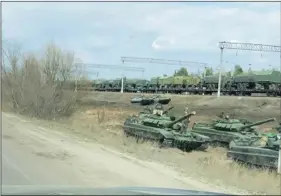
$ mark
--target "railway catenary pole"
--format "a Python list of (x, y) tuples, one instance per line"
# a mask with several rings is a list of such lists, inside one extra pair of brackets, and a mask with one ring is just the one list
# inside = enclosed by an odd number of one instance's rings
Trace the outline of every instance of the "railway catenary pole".
[(269, 52), (279, 52), (280, 54), (281, 48), (280, 46), (272, 45), (257, 44), (249, 43), (244, 43), (230, 42), (222, 41), (224, 42), (219, 42), (219, 47), (221, 51), (220, 58), (220, 62), (219, 77), (218, 88), (217, 97), (220, 97), (221, 83), (221, 72), (223, 64), (223, 50), (226, 49), (246, 50), (250, 51)]
[(222, 68), (223, 64), (222, 66), (223, 62), (223, 47), (219, 48), (221, 49), (221, 51), (220, 58), (221, 56), (220, 60), (219, 73), (218, 88), (217, 97), (220, 97), (221, 85), (221, 73), (222, 75), (221, 71), (222, 73)]
[(145, 70), (144, 68), (140, 67), (127, 66), (119, 65), (114, 65), (102, 64), (86, 63), (77, 63), (78, 65), (80, 64), (84, 64), (82, 65), (87, 66), (91, 68), (108, 69), (115, 69), (122, 70), (121, 87), (121, 91), (119, 92), (123, 93), (123, 79), (124, 75), (123, 73), (124, 71), (141, 72), (143, 73)]

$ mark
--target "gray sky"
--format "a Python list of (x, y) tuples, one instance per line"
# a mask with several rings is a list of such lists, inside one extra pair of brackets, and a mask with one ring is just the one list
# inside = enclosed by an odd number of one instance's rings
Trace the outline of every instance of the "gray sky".
[[(205, 62), (211, 64), (215, 69), (218, 65), (220, 51), (216, 43), (220, 41), (233, 41), (265, 44), (280, 45), (280, 3), (191, 3), (186, 2), (176, 3), (100, 3), (96, 2), (80, 3), (71, 2), (59, 3), (30, 3), (24, 2), (20, 3), (4, 2), (2, 7), (3, 33), (3, 39), (20, 42), (25, 50), (35, 50), (42, 49), (45, 44), (52, 41), (64, 48), (73, 50), (79, 58), (86, 62), (108, 64), (120, 64), (120, 56), (127, 56), (144, 57)], [(241, 64), (245, 70), (252, 64), (252, 69), (268, 68), (270, 63), (273, 67), (280, 67), (279, 53), (264, 53), (244, 51), (238, 51), (238, 56), (234, 50), (225, 50), (224, 60), (228, 62), (224, 67), (228, 71), (236, 64)], [(150, 64), (126, 64), (136, 66), (141, 66), (146, 69), (145, 77), (149, 78), (153, 76), (173, 73), (179, 66)], [(99, 70), (99, 77), (108, 78), (120, 77), (122, 71), (116, 70)], [(141, 77), (141, 73), (135, 72), (126, 72), (127, 77)], [(192, 72), (197, 72), (198, 68), (194, 66), (187, 69)]]

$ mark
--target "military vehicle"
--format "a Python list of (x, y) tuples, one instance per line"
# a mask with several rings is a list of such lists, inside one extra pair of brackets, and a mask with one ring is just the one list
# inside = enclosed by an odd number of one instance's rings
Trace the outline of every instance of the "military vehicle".
[(253, 122), (247, 119), (243, 118), (237, 118), (234, 114), (230, 115), (228, 115), (223, 112), (219, 115), (218, 116), (219, 118), (228, 120), (231, 119), (233, 121), (239, 122), (238, 121), (245, 125), (248, 124), (254, 123)]
[(157, 103), (162, 104), (164, 105), (165, 103), (165, 105), (169, 103), (171, 100), (171, 98), (162, 96), (160, 98), (159, 96), (156, 100)]
[(169, 107), (168, 109), (164, 109), (162, 105), (160, 104), (156, 104), (158, 105), (155, 105), (154, 109), (148, 107), (144, 109), (144, 111), (139, 112), (138, 118), (139, 117), (141, 119), (146, 118), (157, 119), (169, 121), (174, 121), (175, 119), (175, 117), (173, 116), (168, 116), (168, 112), (174, 108), (173, 106)]
[(140, 117), (134, 116), (130, 117), (125, 121), (124, 126), (124, 133), (128, 136), (133, 136), (137, 137), (137, 142), (140, 138), (144, 139), (158, 141), (160, 147), (176, 147), (181, 149), (185, 151), (198, 150), (206, 150), (208, 147), (208, 143), (211, 139), (209, 137), (205, 136), (182, 129), (183, 126), (180, 122), (191, 117), (191, 116), (196, 114), (193, 112), (174, 120), (175, 119), (165, 119), (160, 115), (157, 118), (155, 113), (150, 116), (144, 116)]
[(147, 97), (143, 95), (139, 95), (141, 96), (138, 96), (131, 98), (131, 103), (137, 103), (144, 106), (145, 105), (151, 105), (155, 103), (163, 104), (164, 105), (168, 104), (171, 100), (171, 98), (158, 95), (153, 96), (151, 97)]
[(155, 99), (159, 97), (157, 96), (159, 95), (151, 97), (147, 97), (143, 95), (141, 95), (139, 96), (134, 97), (131, 99), (131, 103), (137, 103), (141, 105), (151, 105), (155, 103)]
[(247, 136), (258, 136), (259, 132), (255, 126), (267, 123), (268, 122), (274, 121), (277, 119), (273, 118), (269, 118), (271, 119), (268, 119), (252, 123), (244, 123), (239, 120), (235, 119), (223, 119), (215, 120), (211, 123), (194, 123), (192, 128), (192, 132), (198, 133), (207, 136), (209, 136), (213, 142), (225, 143), (229, 144), (232, 140)]
[(229, 151), (227, 152), (227, 156), (232, 159), (249, 164), (260, 166), (263, 166), (273, 168), (277, 168), (279, 150), (280, 144), (280, 134), (276, 134), (268, 133), (267, 134), (263, 134), (258, 136), (252, 137), (254, 136), (236, 139), (230, 142), (229, 147)]
[(157, 96), (149, 97), (143, 97), (140, 103), (140, 104), (144, 106), (145, 105), (151, 105), (155, 103), (155, 99), (158, 98), (158, 94)]
[(145, 95), (142, 95), (138, 96), (131, 98), (131, 103), (140, 103), (142, 100), (144, 96)]

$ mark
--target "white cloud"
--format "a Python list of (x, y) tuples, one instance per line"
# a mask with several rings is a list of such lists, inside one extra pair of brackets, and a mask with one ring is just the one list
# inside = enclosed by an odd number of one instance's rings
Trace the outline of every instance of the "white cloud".
[[(31, 48), (36, 48), (49, 40), (53, 40), (65, 47), (74, 49), (80, 56), (88, 61), (98, 61), (117, 62), (121, 55), (131, 54), (135, 56), (149, 55), (150, 57), (167, 58), (167, 52), (171, 52), (169, 59), (177, 58), (184, 52), (191, 53), (214, 64), (218, 63), (218, 56), (211, 57), (219, 53), (217, 42), (222, 41), (233, 41), (280, 45), (280, 3), (186, 3), (94, 3), (26, 3), (3, 3), (2, 12), (4, 38), (19, 40)], [(182, 56), (181, 60), (195, 60)], [(252, 54), (248, 54), (250, 60), (254, 59)], [(255, 60), (261, 64), (260, 60)], [(275, 64), (279, 62), (274, 60)]]
[(161, 37), (157, 37), (155, 41), (152, 44), (152, 48), (156, 50), (164, 50), (171, 47), (175, 44), (175, 39), (172, 37), (167, 37), (159, 36)]

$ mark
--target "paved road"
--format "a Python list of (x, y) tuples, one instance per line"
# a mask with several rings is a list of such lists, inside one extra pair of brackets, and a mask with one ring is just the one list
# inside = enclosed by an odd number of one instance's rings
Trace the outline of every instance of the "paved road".
[(3, 162), (2, 167), (2, 181), (3, 185), (70, 185), (98, 187), (127, 186), (149, 186), (173, 188), (181, 188), (205, 191), (222, 192), (222, 191), (193, 179), (189, 179), (162, 165), (155, 163), (144, 162), (124, 154), (119, 153), (100, 145), (79, 140), (72, 135), (44, 127), (38, 124), (10, 114), (2, 113), (2, 130), (3, 134), (2, 145), (2, 158)]

